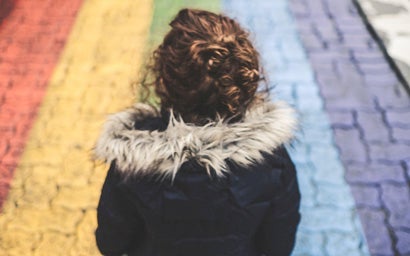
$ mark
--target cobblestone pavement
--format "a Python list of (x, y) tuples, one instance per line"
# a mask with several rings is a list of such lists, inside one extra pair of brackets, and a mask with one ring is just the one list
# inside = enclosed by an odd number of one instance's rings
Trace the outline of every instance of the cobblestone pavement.
[(410, 1), (406, 0), (356, 0), (378, 36), (382, 40), (383, 44), (389, 55), (395, 62), (401, 73), (407, 81), (407, 86), (410, 86)]
[[(0, 143), (0, 203), (10, 191), (0, 216), (0, 255), (98, 255), (93, 234), (96, 226), (95, 209), (107, 166), (96, 166), (90, 159), (91, 149), (106, 115), (129, 105), (134, 101), (129, 87), (146, 55), (145, 49), (149, 49), (158, 43), (167, 29), (166, 25), (181, 7), (188, 6), (226, 12), (234, 16), (251, 30), (261, 54), (271, 85), (275, 85), (272, 97), (288, 100), (299, 111), (302, 124), (299, 140), (289, 150), (297, 166), (302, 195), (302, 220), (298, 234), (294, 255), (409, 255), (410, 233), (409, 209), (410, 143), (410, 100), (363, 24), (351, 0), (257, 0), (252, 2), (243, 0), (186, 0), (100, 1), (96, 0), (56, 1), (42, 1), (34, 6), (28, 1), (10, 1), (6, 3), (10, 13), (0, 13), (6, 20), (0, 24), (0, 113), (0, 136), (8, 135)], [(66, 37), (79, 7), (80, 8), (67, 41)], [(22, 21), (29, 29), (19, 26)], [(21, 39), (14, 36), (20, 32)]]
[[(0, 127), (0, 209), (7, 194), (13, 174), (26, 141), (36, 113), (44, 95), (49, 77), (63, 47), (69, 30), (76, 16), (81, 0), (72, 0), (69, 5), (63, 1), (43, 1), (39, 3), (7, 0), (0, 2)], [(53, 12), (59, 19), (52, 19), (46, 14)], [(1, 21), (7, 17), (7, 22)]]
[(323, 101), (319, 94), (319, 88), (314, 79), (314, 75), (297, 34), (296, 27), (288, 7), (287, 1), (254, 1), (251, 9), (248, 5), (248, 1), (233, 1), (224, 1), (226, 11), (233, 14), (253, 32), (262, 57), (264, 61), (264, 67), (270, 81), (270, 85), (275, 85), (273, 98), (281, 98), (293, 104), (299, 112), (302, 123), (302, 132), (298, 137), (298, 142), (289, 150), (298, 170), (298, 175), (302, 196), (302, 220), (299, 228), (294, 255), (369, 255), (361, 230), (351, 193), (348, 185), (344, 179), (344, 170), (339, 158), (334, 142), (329, 120), (325, 112)]
[(336, 143), (339, 147), (341, 159), (346, 170), (345, 176), (351, 187), (364, 229), (371, 255), (410, 255), (410, 193), (409, 189), (410, 159), (410, 99), (403, 86), (397, 79), (378, 46), (369, 33), (351, 0), (291, 0), (291, 9), (297, 22), (300, 36), (307, 52), (320, 88), (320, 93), (324, 99), (325, 107), (330, 119)]
[[(107, 113), (114, 112), (132, 103), (129, 87), (130, 79), (135, 76), (140, 63), (152, 15), (152, 2), (131, 0), (109, 1), (88, 0), (83, 2), (64, 50), (48, 84), (46, 93), (15, 173), (9, 194), (0, 217), (0, 255), (98, 255), (95, 244), (94, 231), (96, 227), (96, 206), (106, 170), (105, 166), (94, 166), (90, 158), (90, 152)], [(44, 9), (37, 15), (50, 18), (45, 21), (37, 21), (44, 26), (59, 19), (67, 19), (66, 15)], [(59, 10), (69, 1), (49, 1)], [(29, 59), (34, 66), (41, 65), (43, 59)], [(15, 108), (25, 103), (26, 97), (17, 102), (13, 102)], [(27, 80), (27, 87), (32, 83), (36, 84), (36, 76), (31, 76), (31, 80)], [(20, 49), (22, 42), (16, 41), (12, 46)], [(19, 61), (9, 64), (19, 69)], [(36, 49), (27, 48), (26, 52), (36, 53)], [(20, 13), (18, 8), (7, 17)], [(8, 96), (8, 91), (3, 91), (1, 97)], [(17, 1), (23, 5), (32, 1)], [(30, 5), (30, 10), (38, 7)], [(25, 90), (20, 88), (21, 94)], [(27, 99), (31, 95), (28, 91)]]

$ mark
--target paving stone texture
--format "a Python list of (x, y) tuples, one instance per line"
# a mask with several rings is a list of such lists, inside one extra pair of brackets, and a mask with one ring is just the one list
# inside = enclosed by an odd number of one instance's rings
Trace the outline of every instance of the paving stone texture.
[(356, 0), (360, 5), (371, 25), (375, 30), (377, 34), (382, 41), (389, 54), (394, 60), (396, 64), (407, 81), (408, 86), (410, 83), (410, 1), (406, 0)]
[[(91, 151), (106, 115), (132, 104), (133, 100), (130, 91), (130, 80), (134, 77), (140, 65), (152, 15), (152, 4), (150, 0), (142, 1), (125, 0), (119, 1), (104, 1), (88, 0), (83, 2), (68, 40), (52, 75), (47, 84), (47, 89), (14, 176), (9, 193), (0, 216), (0, 255), (98, 255), (94, 235), (96, 224), (96, 207), (107, 167), (94, 164), (91, 160)], [(67, 19), (63, 14), (55, 13), (47, 8), (39, 13), (40, 17), (49, 17), (49, 23), (55, 22), (55, 19)], [(46, 59), (40, 57), (49, 50), (55, 52), (51, 47), (43, 52), (39, 52), (39, 58), (29, 60), (33, 66), (41, 66)], [(24, 97), (14, 103), (14, 110), (18, 110), (19, 103), (30, 99), (30, 91)], [(62, 2), (70, 5), (74, 2), (68, 1), (48, 1), (60, 10)], [(35, 49), (26, 49), (17, 42), (11, 46), (35, 54)], [(35, 73), (27, 81), (27, 87), (36, 81)], [(34, 2), (28, 1), (19, 1), (22, 5), (31, 3), (30, 8), (35, 9)], [(18, 70), (20, 62), (16, 61), (9, 64)], [(8, 96), (8, 90), (2, 91), (1, 97)], [(49, 24), (45, 21), (38, 24), (45, 25)], [(29, 9), (26, 15), (31, 18)], [(53, 33), (51, 30), (44, 38)], [(14, 9), (17, 15), (20, 9)], [(13, 11), (7, 18), (13, 17)], [(20, 88), (20, 92), (24, 92), (24, 88)], [(30, 35), (31, 30), (25, 32)], [(5, 109), (1, 108), (3, 114)]]
[[(324, 105), (329, 117), (342, 162), (346, 170), (345, 176), (351, 187), (360, 216), (361, 222), (365, 232), (369, 250), (372, 255), (410, 255), (410, 211), (409, 170), (410, 146), (409, 142), (410, 132), (410, 98), (388, 64), (377, 44), (367, 30), (352, 0), (290, 0), (291, 9), (298, 25), (299, 34), (308, 55), (320, 87), (320, 94), (324, 99)], [(387, 1), (370, 1), (374, 4), (383, 4)], [(400, 56), (406, 55), (406, 50), (402, 48)], [(386, 11), (390, 5), (386, 5), (383, 9)]]
[(292, 104), (298, 111), (300, 116), (302, 129), (297, 142), (289, 150), (298, 170), (298, 177), (302, 195), (302, 219), (297, 236), (297, 242), (293, 255), (368, 255), (368, 251), (359, 222), (352, 195), (344, 177), (344, 170), (334, 143), (330, 122), (324, 110), (324, 103), (319, 93), (319, 88), (314, 78), (314, 74), (306, 54), (298, 37), (296, 28), (287, 1), (254, 1), (250, 9), (248, 1), (224, 1), (224, 10), (235, 17), (242, 23), (247, 26), (254, 36), (263, 61), (264, 69), (269, 79), (269, 85), (274, 87), (272, 91), (272, 100), (283, 99)]
[[(42, 101), (47, 86), (47, 82), (52, 73), (53, 68), (66, 41), (67, 35), (76, 16), (81, 0), (73, 0), (68, 4), (62, 0), (56, 1), (46, 0), (39, 3), (7, 0), (1, 0), (0, 5), (0, 126), (0, 209), (7, 195), (14, 172), (28, 136), (29, 131), (35, 118), (38, 108)], [(47, 14), (51, 12), (59, 18), (50, 19)]]
[[(107, 169), (90, 161), (91, 150), (106, 114), (115, 112), (133, 102), (129, 86), (145, 57), (144, 49), (156, 44), (165, 30), (166, 22), (184, 5), (217, 10), (219, 1), (159, 0), (83, 1), (67, 42), (65, 38), (71, 26), (66, 26), (69, 19), (73, 20), (77, 8), (73, 1), (40, 1), (46, 6), (37, 12), (29, 12), (39, 6), (28, 1), (0, 0), (0, 52), (0, 128), (0, 136), (8, 134), (7, 140), (0, 140), (0, 205), (5, 193), (10, 191), (0, 215), (0, 255), (98, 255), (93, 234), (96, 226), (95, 209), (103, 180)], [(371, 37), (351, 0), (222, 0), (220, 4), (224, 12), (234, 16), (251, 31), (262, 58), (272, 91), (272, 100), (283, 99), (289, 102), (298, 110), (301, 121), (301, 130), (297, 141), (289, 150), (297, 166), (299, 182), (302, 192), (302, 220), (298, 233), (294, 255), (410, 255), (410, 135), (410, 100), (375, 42)], [(13, 33), (18, 31), (19, 22), (27, 23), (32, 29), (46, 27), (45, 40), (40, 29), (35, 39), (28, 34), (17, 40)], [(15, 19), (16, 24), (4, 32), (2, 19)], [(60, 7), (63, 2), (66, 10), (70, 10), (66, 15)], [(12, 16), (15, 10), (23, 14), (17, 17)], [(59, 56), (59, 61), (51, 75), (51, 70)], [(53, 13), (51, 6), (61, 11)], [(53, 29), (53, 19), (59, 20)], [(48, 42), (52, 35), (57, 38)], [(4, 107), (8, 101), (11, 107)], [(65, 42), (64, 52), (60, 52)]]

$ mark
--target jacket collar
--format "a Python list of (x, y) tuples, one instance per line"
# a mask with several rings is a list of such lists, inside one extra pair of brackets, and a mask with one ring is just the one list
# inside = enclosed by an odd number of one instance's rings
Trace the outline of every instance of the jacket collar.
[(225, 160), (227, 159), (241, 166), (246, 166), (263, 161), (263, 153), (271, 153), (276, 148), (283, 144), (288, 143), (293, 139), (297, 125), (294, 110), (282, 102), (262, 102), (249, 107), (242, 121), (234, 123), (229, 123), (219, 120), (203, 126), (196, 126), (184, 123), (181, 119), (176, 117), (171, 113), (167, 128), (162, 131), (139, 130), (135, 128), (136, 122), (143, 122), (148, 118), (160, 117), (159, 112), (153, 107), (143, 104), (137, 104), (129, 109), (110, 116), (105, 125), (95, 147), (95, 158), (109, 163), (114, 160), (118, 169), (128, 175), (158, 172), (163, 175), (174, 178), (183, 163), (192, 159), (205, 168), (208, 173), (213, 169), (218, 176), (223, 176), (229, 170)]

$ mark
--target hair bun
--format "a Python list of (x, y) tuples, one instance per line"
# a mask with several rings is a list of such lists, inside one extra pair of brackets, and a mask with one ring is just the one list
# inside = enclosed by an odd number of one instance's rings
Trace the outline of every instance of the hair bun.
[(162, 108), (171, 108), (178, 113), (188, 122), (200, 123), (204, 120), (213, 119), (219, 116), (227, 118), (240, 118), (250, 103), (254, 98), (260, 78), (259, 69), (259, 55), (249, 39), (248, 34), (236, 21), (225, 16), (199, 10), (183, 9), (170, 24), (172, 28), (165, 37), (163, 42), (154, 53), (154, 61), (153, 70), (155, 91), (160, 98)]

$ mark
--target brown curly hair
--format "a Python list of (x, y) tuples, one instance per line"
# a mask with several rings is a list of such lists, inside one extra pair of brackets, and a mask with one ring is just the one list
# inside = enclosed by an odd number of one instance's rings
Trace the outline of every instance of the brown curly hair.
[(234, 20), (228, 17), (202, 10), (182, 9), (170, 24), (171, 29), (165, 37), (162, 43), (153, 53), (153, 62), (149, 70), (154, 80), (150, 83), (145, 82), (145, 86), (152, 85), (160, 100), (162, 109), (171, 109), (182, 117), (185, 122), (203, 124), (210, 120), (215, 120), (218, 116), (232, 120), (238, 120), (242, 117), (248, 106), (255, 98), (258, 84), (261, 79), (259, 63), (259, 56), (249, 39), (249, 34)]

